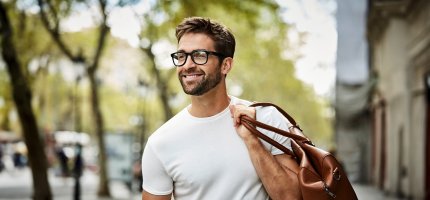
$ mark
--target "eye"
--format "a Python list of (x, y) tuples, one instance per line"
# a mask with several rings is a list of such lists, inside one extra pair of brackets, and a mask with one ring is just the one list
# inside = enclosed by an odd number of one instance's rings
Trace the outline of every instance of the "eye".
[(174, 58), (178, 60), (184, 60), (186, 56), (186, 54), (182, 53), (178, 53), (174, 55)]
[(198, 51), (193, 53), (193, 57), (196, 59), (205, 59), (206, 57), (206, 52), (202, 51)]

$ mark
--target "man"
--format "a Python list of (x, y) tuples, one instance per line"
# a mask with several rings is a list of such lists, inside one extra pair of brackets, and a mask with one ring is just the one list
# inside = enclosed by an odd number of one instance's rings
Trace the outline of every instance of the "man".
[[(176, 68), (178, 77), (185, 93), (190, 95), (191, 104), (185, 108), (162, 126), (149, 138), (142, 157), (143, 190), (142, 195), (143, 200), (169, 200), (173, 197), (177, 200), (195, 200), (218, 199), (222, 200), (247, 199), (255, 200), (268, 198), (277, 199), (292, 199), (301, 196), (297, 186), (297, 178), (288, 174), (284, 167), (297, 167), (292, 158), (269, 144), (261, 141), (247, 130), (240, 122), (240, 116), (247, 115), (261, 121), (284, 129), (288, 128), (287, 120), (273, 108), (262, 108), (258, 109), (246, 107), (252, 103), (228, 95), (226, 87), (226, 77), (232, 68), (235, 45), (235, 39), (232, 33), (224, 26), (211, 20), (198, 17), (192, 17), (184, 20), (176, 29), (176, 36), (178, 40), (178, 51), (170, 55)], [(268, 136), (290, 148), (290, 140), (265, 132)], [(287, 189), (287, 185), (294, 186)]]

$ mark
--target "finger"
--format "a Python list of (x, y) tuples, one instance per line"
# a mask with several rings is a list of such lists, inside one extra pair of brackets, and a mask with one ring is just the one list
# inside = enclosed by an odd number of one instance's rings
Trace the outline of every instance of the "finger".
[(246, 115), (252, 118), (255, 118), (255, 108), (242, 105), (237, 105), (235, 108), (236, 115), (240, 118), (240, 116)]
[(245, 116), (244, 115), (248, 116), (252, 118), (255, 118), (255, 108), (253, 108), (243, 105), (232, 105), (230, 108), (231, 113), (233, 118), (234, 118), (234, 122), (238, 125), (241, 124), (241, 116)]
[(231, 115), (231, 116), (233, 119), (234, 126), (237, 127), (239, 124), (240, 120), (238, 120), (237, 114), (237, 110), (235, 105), (230, 105), (229, 107)]

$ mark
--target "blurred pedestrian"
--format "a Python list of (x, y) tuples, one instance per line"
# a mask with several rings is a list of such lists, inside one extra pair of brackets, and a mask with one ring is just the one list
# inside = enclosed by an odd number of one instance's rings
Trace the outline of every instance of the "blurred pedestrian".
[(3, 143), (0, 143), (0, 172), (2, 172), (4, 170), (5, 166), (4, 161), (3, 163), (3, 158), (4, 150)]
[(14, 167), (18, 169), (20, 169), (24, 167), (25, 165), (25, 159), (24, 155), (20, 152), (19, 151), (15, 151), (12, 156), (13, 158)]
[(65, 177), (69, 176), (69, 169), (68, 162), (69, 164), (69, 159), (65, 152), (64, 153), (63, 147), (62, 147), (58, 145), (56, 148), (56, 154), (59, 161), (61, 173), (61, 176)]
[(80, 182), (80, 177), (82, 176), (84, 168), (84, 165), (82, 155), (82, 146), (81, 144), (77, 144), (76, 147), (76, 154), (74, 162), (73, 172), (73, 176), (75, 181), (74, 192), (74, 200), (80, 200), (81, 193)]
[(138, 182), (140, 187), (138, 187), (138, 191), (141, 192), (142, 192), (142, 177), (141, 164), (140, 160), (138, 160), (134, 162), (133, 167), (133, 173), (134, 177)]

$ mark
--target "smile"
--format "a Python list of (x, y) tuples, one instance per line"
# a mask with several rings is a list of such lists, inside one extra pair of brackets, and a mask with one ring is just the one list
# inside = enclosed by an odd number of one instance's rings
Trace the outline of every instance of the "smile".
[(201, 81), (202, 78), (204, 74), (182, 74), (181, 76), (183, 81), (190, 82)]
[(200, 76), (202, 76), (202, 74), (191, 74), (187, 75), (182, 75), (182, 77), (187, 78), (194, 78)]

